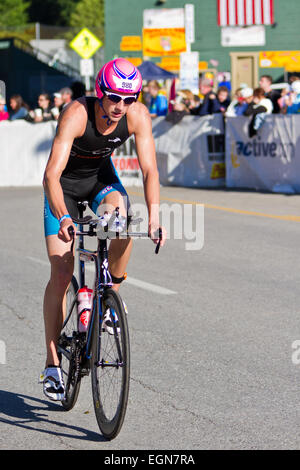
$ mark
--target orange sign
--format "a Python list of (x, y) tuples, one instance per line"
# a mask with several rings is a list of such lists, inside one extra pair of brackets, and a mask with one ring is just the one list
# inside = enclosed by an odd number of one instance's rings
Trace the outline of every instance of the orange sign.
[(142, 64), (143, 61), (142, 58), (134, 57), (126, 57), (124, 58), (133, 64), (133, 65), (137, 67)]
[(185, 29), (183, 28), (153, 28), (149, 29), (143, 28), (143, 55), (151, 57), (163, 56), (172, 55), (178, 55), (182, 52), (186, 52)]
[(180, 60), (179, 56), (177, 57), (162, 57), (161, 62), (159, 63), (157, 63), (157, 65), (164, 69), (172, 72), (173, 71), (178, 71), (180, 68)]
[(120, 45), (120, 50), (123, 51), (137, 51), (142, 50), (142, 44), (141, 37), (139, 36), (123, 36)]
[(259, 61), (260, 67), (267, 68), (274, 68), (272, 67), (280, 68), (284, 68), (288, 71), (294, 72), (296, 71), (300, 71), (300, 51), (264, 51), (259, 53)]
[(208, 62), (204, 61), (199, 61), (199, 70), (207, 70), (208, 68)]

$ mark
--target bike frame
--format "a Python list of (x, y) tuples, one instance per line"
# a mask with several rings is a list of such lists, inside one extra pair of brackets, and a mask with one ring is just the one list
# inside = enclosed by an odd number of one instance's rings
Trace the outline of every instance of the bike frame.
[[(98, 244), (97, 251), (88, 250), (84, 248), (84, 236), (83, 225), (79, 223), (79, 230), (78, 232), (79, 242), (77, 251), (79, 264), (79, 288), (82, 288), (85, 284), (85, 262), (94, 262), (95, 270), (93, 303), (91, 315), (91, 318), (88, 329), (85, 354), (87, 359), (91, 358), (90, 352), (91, 346), (92, 331), (93, 331), (96, 312), (98, 312), (99, 316), (98, 321), (100, 322), (102, 315), (102, 305), (101, 300), (105, 289), (109, 288), (113, 285), (110, 273), (108, 267), (108, 261), (107, 238), (103, 239), (98, 239)], [(82, 202), (79, 206), (79, 218), (82, 219), (86, 204)], [(94, 233), (90, 231), (90, 235), (94, 235)], [(84, 234), (88, 235), (89, 231)]]

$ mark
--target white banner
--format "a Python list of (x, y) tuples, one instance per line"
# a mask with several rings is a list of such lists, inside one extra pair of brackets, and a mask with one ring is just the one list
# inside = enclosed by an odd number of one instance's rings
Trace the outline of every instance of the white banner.
[(224, 129), (223, 116), (219, 114), (200, 117), (196, 116), (185, 116), (179, 123), (174, 125), (166, 121), (164, 117), (156, 118), (153, 122), (153, 133), (155, 141), (158, 165), (160, 176), (160, 182), (164, 185), (176, 185), (186, 187), (221, 187), (225, 185), (224, 140)]
[(258, 190), (266, 190), (274, 192), (293, 193), (300, 193), (300, 115), (268, 115), (263, 125), (258, 131), (257, 135), (251, 138), (248, 137), (248, 129), (250, 118), (244, 117), (226, 119), (226, 187), (252, 188)]
[(56, 121), (43, 123), (32, 124), (22, 120), (11, 122), (3, 121), (0, 124), (1, 160), (0, 186), (41, 186), (45, 167), (49, 156), (56, 127)]

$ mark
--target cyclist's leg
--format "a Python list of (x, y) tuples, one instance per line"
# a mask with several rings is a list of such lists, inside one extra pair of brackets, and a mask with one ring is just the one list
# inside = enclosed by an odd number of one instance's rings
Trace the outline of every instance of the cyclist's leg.
[(46, 362), (46, 366), (50, 364), (57, 366), (59, 362), (56, 349), (57, 341), (59, 337), (64, 317), (65, 295), (66, 291), (71, 280), (74, 268), (74, 255), (70, 252), (71, 242), (66, 243), (58, 238), (59, 223), (52, 213), (45, 197), (45, 207), (44, 211), (45, 219), (45, 230), (47, 251), (51, 266), (51, 275), (45, 291), (44, 300), (44, 313), (45, 335), (47, 355)]
[[(119, 207), (120, 215), (127, 218), (128, 215), (129, 203), (127, 194), (124, 188), (119, 181), (107, 186), (100, 191), (93, 200), (91, 207), (94, 212), (102, 216), (104, 212), (109, 207), (111, 213), (116, 207)], [(110, 272), (114, 277), (119, 279), (123, 277), (129, 260), (132, 248), (132, 240), (129, 238), (120, 238), (111, 240), (109, 248), (109, 266)], [(119, 283), (115, 283), (112, 287), (116, 290), (118, 290), (120, 285)]]

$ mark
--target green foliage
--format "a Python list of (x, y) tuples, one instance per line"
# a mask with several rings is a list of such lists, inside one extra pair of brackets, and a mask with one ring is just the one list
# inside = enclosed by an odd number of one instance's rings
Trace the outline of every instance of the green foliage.
[(22, 0), (0, 0), (0, 26), (11, 27), (22, 25), (28, 21), (28, 17), (27, 10), (30, 5), (30, 2)]
[(65, 26), (69, 26), (70, 24), (70, 18), (73, 11), (74, 11), (79, 0), (57, 0), (58, 5), (60, 9), (59, 22), (59, 24)]
[(89, 28), (99, 39), (104, 40), (104, 0), (80, 0), (77, 4), (70, 17), (70, 21), (69, 25), (79, 31), (84, 27)]

